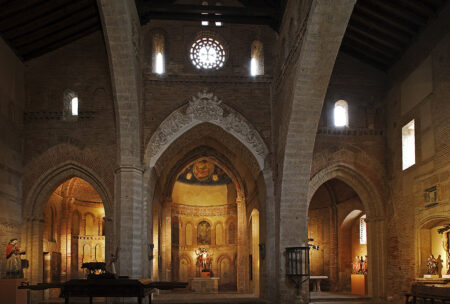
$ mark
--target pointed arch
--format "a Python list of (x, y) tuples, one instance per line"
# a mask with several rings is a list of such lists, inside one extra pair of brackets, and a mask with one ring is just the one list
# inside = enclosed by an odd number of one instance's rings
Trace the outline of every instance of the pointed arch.
[(257, 161), (261, 171), (264, 169), (264, 163), (268, 153), (268, 149), (262, 138), (254, 127), (239, 113), (232, 108), (226, 105), (213, 94), (204, 90), (192, 98), (187, 105), (182, 106), (170, 114), (160, 125), (151, 138), (147, 146), (144, 158), (144, 164), (149, 167), (153, 167), (159, 158), (170, 145), (174, 141), (196, 125), (207, 122), (217, 125), (235, 137), (246, 147), (251, 151)]
[(50, 193), (65, 181), (71, 178), (76, 177), (83, 179), (94, 187), (101, 198), (104, 206), (107, 218), (112, 218), (113, 211), (112, 206), (112, 197), (102, 181), (97, 176), (92, 170), (80, 164), (73, 162), (67, 162), (49, 170), (40, 177), (34, 184), (25, 199), (23, 214), (24, 219), (36, 218), (43, 219), (43, 212)]
[(22, 232), (22, 239), (28, 253), (27, 257), (30, 261), (31, 267), (26, 270), (26, 276), (31, 279), (32, 284), (40, 281), (42, 277), (44, 212), (48, 199), (53, 191), (60, 185), (69, 179), (75, 177), (83, 179), (91, 185), (97, 192), (101, 198), (104, 206), (106, 218), (106, 231), (109, 231), (106, 240), (106, 252), (110, 252), (114, 242), (114, 226), (112, 220), (114, 216), (114, 211), (112, 207), (112, 197), (102, 181), (97, 176), (92, 170), (74, 162), (67, 162), (47, 171), (34, 183), (25, 199), (22, 213), (24, 226)]
[(383, 279), (387, 266), (384, 253), (386, 249), (386, 237), (385, 216), (383, 202), (380, 195), (374, 186), (366, 176), (355, 169), (345, 164), (335, 164), (320, 171), (312, 177), (309, 184), (309, 188), (307, 200), (307, 209), (309, 207), (312, 197), (320, 186), (331, 179), (338, 179), (344, 182), (356, 192), (360, 199), (367, 215), (367, 237), (370, 241), (367, 246), (367, 250), (369, 258), (369, 268), (372, 270), (368, 272), (369, 283), (368, 290), (370, 296), (375, 297), (382, 297), (385, 293), (385, 283)]

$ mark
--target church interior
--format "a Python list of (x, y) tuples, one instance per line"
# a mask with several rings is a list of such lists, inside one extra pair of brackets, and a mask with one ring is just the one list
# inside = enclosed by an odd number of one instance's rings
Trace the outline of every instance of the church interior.
[[(450, 0), (125, 0), (0, 0), (0, 248), (7, 251), (0, 259), (0, 294), (11, 280), (54, 287), (29, 292), (30, 303), (63, 303), (56, 284), (87, 279), (87, 265), (101, 265), (118, 280), (150, 278), (152, 282), (185, 282), (185, 288), (152, 291), (153, 303), (222, 303), (406, 303), (450, 303)], [(20, 279), (10, 277), (15, 258), (20, 258)]]

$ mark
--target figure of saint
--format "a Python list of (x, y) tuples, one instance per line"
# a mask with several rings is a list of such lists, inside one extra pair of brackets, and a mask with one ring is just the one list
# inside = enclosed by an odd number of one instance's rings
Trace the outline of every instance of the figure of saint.
[(360, 260), (359, 256), (356, 256), (354, 262), (352, 264), (352, 273), (355, 274), (361, 273), (360, 272), (361, 268), (360, 267)]
[(427, 273), (431, 275), (437, 275), (438, 273), (438, 262), (436, 258), (435, 258), (433, 254), (431, 254), (428, 259), (427, 262), (427, 267), (428, 271)]
[(367, 265), (368, 260), (367, 255), (366, 255), (362, 265), (362, 272), (363, 274), (367, 274), (368, 272), (368, 263)]
[(19, 247), (18, 246), (18, 240), (16, 239), (11, 239), (6, 248), (6, 277), (9, 278), (22, 278), (23, 276), (21, 255), (26, 253), (25, 252), (21, 252)]
[(202, 271), (206, 271), (210, 269), (211, 262), (211, 258), (206, 249), (207, 248), (198, 248), (200, 249), (195, 251), (195, 252), (197, 256), (197, 266), (201, 267)]

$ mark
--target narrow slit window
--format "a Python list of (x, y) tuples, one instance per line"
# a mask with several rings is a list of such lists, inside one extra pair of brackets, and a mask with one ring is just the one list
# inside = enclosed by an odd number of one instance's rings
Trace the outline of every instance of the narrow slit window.
[(165, 62), (164, 55), (165, 41), (164, 37), (161, 33), (157, 33), (153, 35), (153, 73), (158, 74), (160, 75), (165, 73)]
[(415, 124), (414, 120), (412, 120), (402, 128), (402, 169), (405, 170), (415, 164)]
[(157, 53), (156, 58), (156, 65), (155, 72), (158, 74), (163, 74), (164, 72), (164, 62), (162, 53)]
[(360, 244), (367, 244), (367, 228), (366, 219), (366, 215), (364, 215), (360, 217)]
[(80, 102), (78, 96), (75, 92), (70, 90), (66, 90), (64, 93), (64, 97), (63, 102), (64, 102), (63, 109), (63, 115), (62, 119), (68, 121), (73, 121), (77, 120), (79, 113), (79, 106)]
[(78, 97), (73, 97), (71, 100), (71, 110), (72, 116), (78, 116)]
[[(221, 27), (223, 26), (223, 22), (221, 21), (215, 21), (215, 26), (217, 27)], [(216, 4), (214, 5), (218, 6), (222, 6), (222, 3), (220, 2), (216, 2)], [(222, 15), (219, 13), (215, 13), (216, 16)]]
[[(202, 26), (209, 26), (209, 21), (205, 20), (202, 20), (201, 23)], [(202, 4), (202, 6), (207, 6), (210, 4), (206, 1), (203, 1)], [(205, 13), (201, 13), (201, 15), (208, 16), (208, 13), (204, 12)]]
[(251, 48), (250, 73), (251, 75), (252, 76), (264, 75), (264, 57), (263, 46), (262, 42), (258, 41), (253, 41)]
[(340, 100), (335, 103), (334, 110), (334, 123), (335, 127), (348, 127), (348, 105), (346, 101), (344, 100)]

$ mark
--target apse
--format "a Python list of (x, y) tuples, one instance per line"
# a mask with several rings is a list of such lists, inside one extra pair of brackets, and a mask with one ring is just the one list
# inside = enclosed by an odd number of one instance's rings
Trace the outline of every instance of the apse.
[(170, 211), (172, 222), (171, 232), (172, 248), (172, 267), (173, 279), (179, 281), (188, 281), (193, 278), (201, 276), (201, 268), (198, 263), (198, 252), (204, 247), (212, 258), (211, 269), (211, 276), (219, 278), (219, 290), (236, 290), (236, 273), (237, 237), (237, 207), (236, 202), (237, 196), (236, 185), (227, 173), (225, 168), (212, 158), (202, 157), (186, 165), (177, 175), (171, 193)]

